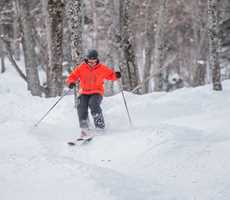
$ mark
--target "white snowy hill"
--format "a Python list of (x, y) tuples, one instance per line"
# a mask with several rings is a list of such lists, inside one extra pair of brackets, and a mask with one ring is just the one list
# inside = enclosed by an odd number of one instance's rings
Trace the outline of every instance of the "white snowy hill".
[(57, 98), (48, 99), (33, 97), (26, 90), (26, 86), (10, 65), (5, 73), (0, 75), (0, 200), (65, 200), (69, 199), (84, 200), (230, 200), (230, 81), (223, 82), (224, 92), (212, 92), (211, 85), (195, 88), (184, 88), (171, 93), (154, 93), (141, 96), (125, 93), (133, 123), (133, 128), (129, 125), (121, 93), (104, 99), (102, 107), (107, 124), (107, 131), (104, 135), (98, 136), (86, 146), (69, 147), (66, 143), (79, 135), (77, 114), (74, 108), (72, 95), (65, 97), (42, 123), (35, 130), (33, 126), (40, 118), (55, 102)]

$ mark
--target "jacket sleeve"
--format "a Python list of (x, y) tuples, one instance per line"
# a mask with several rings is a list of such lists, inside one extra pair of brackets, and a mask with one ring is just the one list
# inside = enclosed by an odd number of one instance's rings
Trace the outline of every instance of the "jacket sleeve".
[(75, 82), (80, 76), (80, 66), (77, 66), (70, 74), (66, 80), (66, 82), (68, 85)]
[(113, 80), (111, 81), (117, 80), (116, 74), (115, 73), (112, 69), (107, 66), (104, 66), (105, 68), (106, 73), (105, 78), (107, 80)]

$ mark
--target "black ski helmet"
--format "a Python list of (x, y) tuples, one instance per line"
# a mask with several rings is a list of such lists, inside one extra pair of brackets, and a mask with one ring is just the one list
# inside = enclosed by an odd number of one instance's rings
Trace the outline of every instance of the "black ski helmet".
[(92, 50), (89, 50), (86, 57), (88, 58), (86, 59), (98, 59), (98, 52), (94, 49), (90, 49)]

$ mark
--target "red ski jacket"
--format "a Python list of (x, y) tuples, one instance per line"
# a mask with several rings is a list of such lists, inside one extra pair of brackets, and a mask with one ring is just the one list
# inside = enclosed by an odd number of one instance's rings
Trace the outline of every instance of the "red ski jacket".
[(98, 93), (103, 96), (104, 94), (104, 80), (117, 80), (117, 78), (115, 72), (107, 66), (103, 64), (99, 63), (92, 67), (91, 67), (86, 63), (81, 63), (80, 65), (76, 67), (73, 71), (68, 77), (66, 81), (68, 85), (72, 83), (73, 83), (79, 79), (80, 81), (80, 86), (79, 93), (82, 94), (93, 94)]

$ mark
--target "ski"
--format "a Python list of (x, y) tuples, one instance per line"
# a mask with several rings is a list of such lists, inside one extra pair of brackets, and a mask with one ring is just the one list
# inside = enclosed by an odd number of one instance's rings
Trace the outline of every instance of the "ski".
[(70, 146), (74, 146), (78, 145), (78, 146), (87, 144), (94, 138), (92, 137), (86, 139), (80, 138), (76, 139), (78, 140), (68, 142), (67, 144)]
[(104, 135), (105, 131), (106, 130), (100, 131), (102, 130), (91, 130), (87, 133), (88, 132), (83, 132), (83, 135), (81, 131), (81, 135), (76, 139), (75, 139), (72, 141), (67, 142), (68, 145), (71, 146), (76, 146), (76, 145), (78, 146), (87, 144), (96, 136)]

